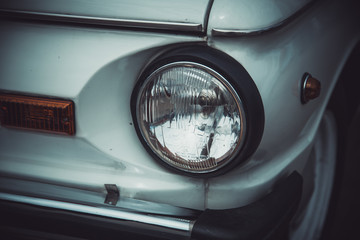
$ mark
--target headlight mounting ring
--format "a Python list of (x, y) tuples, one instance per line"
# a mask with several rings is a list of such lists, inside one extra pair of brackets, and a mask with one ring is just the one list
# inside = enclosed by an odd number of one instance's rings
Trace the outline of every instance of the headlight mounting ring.
[[(161, 55), (150, 64), (141, 75), (133, 91), (131, 102), (131, 106), (134, 124), (140, 140), (151, 155), (161, 164), (167, 168), (182, 174), (198, 177), (211, 177), (220, 175), (234, 168), (245, 161), (256, 149), (260, 142), (262, 136), (264, 124), (264, 113), (262, 101), (259, 93), (255, 84), (245, 69), (235, 60), (226, 54), (210, 47), (201, 45), (193, 45), (191, 46), (184, 46), (170, 50)], [(198, 170), (182, 168), (164, 161), (164, 155), (159, 154), (154, 148), (154, 144), (149, 139), (153, 136), (148, 136), (142, 125), (142, 121), (139, 125), (139, 99), (143, 99), (144, 88), (149, 88), (149, 79), (152, 79), (154, 74), (163, 73), (167, 68), (180, 66), (181, 65), (199, 69), (210, 74), (219, 80), (226, 90), (235, 96), (235, 101), (240, 111), (241, 118), (242, 126), (241, 131), (238, 131), (240, 142), (235, 144), (236, 148), (230, 160), (224, 164), (209, 170)], [(216, 96), (221, 96), (225, 94), (216, 94)], [(146, 106), (153, 106), (149, 102)], [(163, 86), (162, 82), (157, 84)], [(167, 108), (164, 104), (162, 108)], [(199, 102), (197, 106), (202, 105)], [(166, 93), (166, 89), (162, 92)], [(215, 88), (222, 88), (216, 86)]]

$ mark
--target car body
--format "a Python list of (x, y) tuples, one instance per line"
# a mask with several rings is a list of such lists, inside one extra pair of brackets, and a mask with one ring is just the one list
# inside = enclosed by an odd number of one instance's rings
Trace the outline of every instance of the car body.
[[(88, 214), (111, 220), (120, 230), (173, 238), (190, 238), (197, 227), (198, 216), (209, 211), (233, 209), (242, 209), (262, 199), (295, 172), (293, 191), (288, 199), (292, 209), (288, 219), (300, 205), (291, 233), (294, 239), (305, 239), (302, 222), (308, 222), (315, 210), (308, 208), (319, 209), (317, 192), (320, 184), (327, 190), (322, 196), (329, 199), (336, 160), (336, 122), (326, 109), (345, 64), (359, 40), (359, 20), (351, 1), (245, 1), (173, 1), (113, 0), (109, 2), (72, 0), (63, 1), (21, 0), (0, 3), (1, 25), (1, 41), (0, 90), (5, 94), (70, 100), (74, 105), (75, 133), (71, 136), (0, 126), (0, 149), (1, 199), (6, 202), (56, 209), (67, 213)], [(202, 54), (213, 51), (230, 58), (244, 68), (256, 87), (262, 107), (256, 110), (248, 124), (257, 134), (253, 148), (238, 164), (216, 175), (195, 176), (165, 167), (146, 149), (138, 132), (132, 97), (143, 73), (165, 55), (171, 56), (178, 49), (188, 49), (186, 54)], [(304, 100), (303, 93), (306, 89), (304, 81), (308, 73), (321, 82), (321, 92), (317, 98)], [(326, 168), (323, 183), (314, 172)], [(206, 233), (197, 233), (196, 238), (211, 239)], [(320, 204), (325, 212), (328, 204), (326, 200)], [(259, 238), (271, 234), (262, 229)], [(252, 100), (244, 103), (252, 111)], [(318, 233), (314, 230), (307, 239), (312, 239)], [(212, 63), (217, 66), (223, 65), (220, 60)], [(320, 229), (325, 217), (317, 223)], [(299, 179), (304, 179), (303, 188)], [(106, 195), (113, 200), (106, 201)], [(289, 220), (284, 224), (288, 229)], [(29, 214), (37, 211), (32, 209)]]

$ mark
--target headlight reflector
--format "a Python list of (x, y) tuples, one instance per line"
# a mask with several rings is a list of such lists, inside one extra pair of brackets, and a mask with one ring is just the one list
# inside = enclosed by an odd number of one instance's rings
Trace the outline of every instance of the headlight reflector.
[(204, 65), (194, 62), (180, 61), (167, 64), (156, 69), (145, 79), (140, 88), (136, 103), (136, 119), (142, 136), (149, 147), (161, 160), (173, 167), (186, 172), (197, 173), (208, 173), (223, 167), (233, 159), (241, 149), (245, 137), (246, 125), (244, 109), (240, 98), (234, 89), (224, 77), (214, 70)]

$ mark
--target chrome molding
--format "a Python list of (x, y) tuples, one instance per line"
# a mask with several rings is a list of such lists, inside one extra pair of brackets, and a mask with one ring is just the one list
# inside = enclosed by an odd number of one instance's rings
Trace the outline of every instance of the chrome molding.
[(104, 206), (99, 206), (88, 204), (81, 204), (47, 199), (34, 197), (24, 196), (8, 193), (0, 193), (0, 200), (26, 204), (31, 205), (73, 212), (78, 213), (82, 213), (111, 218), (119, 220), (126, 222), (126, 224), (130, 223), (151, 225), (160, 227), (161, 231), (171, 232), (172, 233), (182, 237), (187, 238), (191, 236), (192, 222), (191, 220), (157, 215), (153, 215), (137, 212), (126, 211), (122, 209), (113, 208)]
[(253, 29), (227, 29), (215, 28), (211, 30), (211, 35), (215, 37), (218, 36), (233, 37), (252, 36), (257, 35), (268, 32), (277, 30), (284, 27), (289, 24), (298, 17), (302, 14), (316, 2), (316, 0), (312, 0), (293, 14), (287, 18), (281, 21), (269, 26), (261, 28)]
[(113, 219), (119, 226), (128, 227), (135, 229), (145, 229), (153, 234), (160, 232), (170, 236), (173, 239), (190, 239), (192, 228), (195, 221), (201, 213), (201, 211), (183, 208), (169, 205), (119, 196), (117, 203), (113, 204), (106, 203), (106, 189), (91, 189), (71, 187), (29, 180), (25, 180), (0, 176), (0, 201), (22, 204), (38, 207), (44, 207), (53, 210), (61, 210), (68, 213), (82, 214)]
[(48, 21), (78, 23), (94, 25), (107, 26), (123, 27), (130, 28), (151, 29), (158, 30), (179, 31), (183, 31), (195, 33), (204, 33), (204, 28), (202, 24), (196, 23), (170, 22), (155, 21), (139, 20), (132, 20), (115, 18), (97, 17), (93, 16), (73, 15), (50, 13), (27, 11), (10, 10), (0, 9), (0, 16), (29, 19)]

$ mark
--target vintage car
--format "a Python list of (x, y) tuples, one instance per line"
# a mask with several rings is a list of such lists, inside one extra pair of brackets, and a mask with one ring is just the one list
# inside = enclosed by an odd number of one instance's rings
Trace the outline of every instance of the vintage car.
[(345, 170), (354, 168), (345, 157), (349, 145), (357, 152), (359, 140), (358, 84), (360, 55), (360, 15), (355, 1), (316, 0), (199, 0), (195, 1), (143, 0), (14, 0), (0, 2), (0, 124), (0, 231), (3, 239), (139, 239), (319, 239), (324, 232), (326, 240), (335, 235), (336, 220), (327, 216), (336, 216), (339, 201), (331, 200), (338, 197)]

